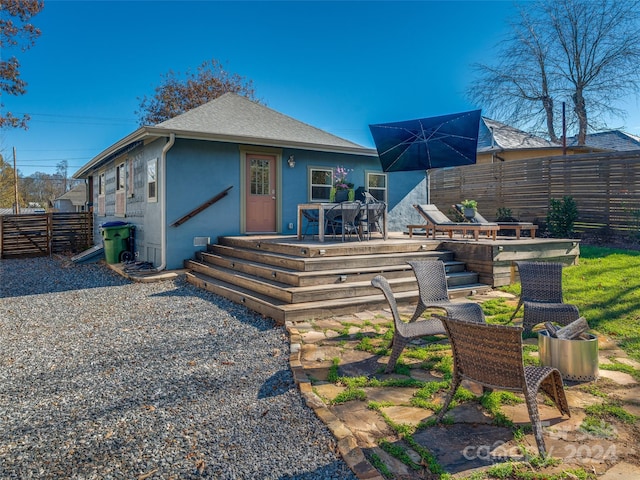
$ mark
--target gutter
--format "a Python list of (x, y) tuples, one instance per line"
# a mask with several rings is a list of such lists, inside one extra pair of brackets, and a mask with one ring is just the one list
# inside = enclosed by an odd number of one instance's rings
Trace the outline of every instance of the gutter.
[(155, 269), (156, 272), (163, 271), (166, 267), (166, 246), (167, 242), (166, 237), (166, 225), (167, 221), (166, 208), (166, 188), (167, 184), (166, 163), (166, 154), (171, 149), (175, 142), (175, 133), (171, 132), (169, 136), (169, 140), (165, 145), (162, 150), (160, 161), (159, 172), (162, 176), (162, 186), (160, 190), (161, 227), (161, 265)]

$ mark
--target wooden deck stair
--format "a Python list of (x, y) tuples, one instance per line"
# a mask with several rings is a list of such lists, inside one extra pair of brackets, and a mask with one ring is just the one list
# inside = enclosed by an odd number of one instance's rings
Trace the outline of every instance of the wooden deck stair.
[(187, 282), (241, 304), (280, 323), (352, 313), (386, 305), (385, 298), (369, 283), (375, 275), (382, 274), (389, 280), (399, 303), (416, 302), (418, 293), (415, 278), (407, 261), (419, 259), (439, 259), (445, 261), (450, 297), (456, 297), (490, 289), (488, 285), (478, 283), (477, 274), (465, 270), (465, 263), (456, 261), (452, 252), (438, 250), (439, 242), (400, 240), (334, 243), (302, 243), (290, 237), (220, 237), (217, 244), (208, 246), (207, 251), (198, 253), (195, 259), (185, 261)]

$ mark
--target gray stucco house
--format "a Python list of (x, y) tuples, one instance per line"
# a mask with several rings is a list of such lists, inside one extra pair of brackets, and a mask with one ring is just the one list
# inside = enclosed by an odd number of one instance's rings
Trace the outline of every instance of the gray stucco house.
[[(328, 201), (336, 168), (342, 166), (350, 170), (348, 177), (356, 189), (361, 187), (389, 203), (390, 210), (396, 205), (413, 203), (406, 195), (424, 180), (424, 174), (394, 174), (395, 187), (391, 190), (387, 176), (382, 172), (377, 152), (294, 119), (236, 94), (228, 93), (208, 103), (154, 126), (143, 126), (100, 153), (75, 173), (73, 178), (85, 180), (95, 219), (95, 244), (102, 242), (99, 226), (114, 221), (125, 221), (135, 226), (135, 251), (137, 260), (150, 262), (159, 269), (181, 268), (185, 259), (191, 258), (208, 243), (216, 243), (218, 236), (270, 233), (292, 235), (297, 231), (297, 204), (314, 201)], [(209, 204), (214, 197), (219, 199), (194, 215), (189, 216), (194, 210)]]

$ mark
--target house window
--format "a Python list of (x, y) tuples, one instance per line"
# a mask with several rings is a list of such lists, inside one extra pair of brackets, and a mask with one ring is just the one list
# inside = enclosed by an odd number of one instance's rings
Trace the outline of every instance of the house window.
[(157, 158), (147, 161), (147, 199), (149, 202), (153, 202), (157, 201)]
[(125, 162), (116, 165), (116, 182), (115, 205), (115, 216), (124, 216), (126, 208), (125, 193)]
[(125, 165), (126, 164), (122, 163), (116, 167), (116, 191), (120, 191), (124, 190), (125, 186)]
[(98, 175), (98, 200), (97, 205), (98, 203), (97, 214), (102, 216), (106, 215), (105, 192), (105, 173), (103, 172)]
[(134, 163), (132, 158), (130, 158), (127, 162), (128, 165), (127, 168), (128, 173), (127, 194), (128, 197), (133, 197), (134, 195)]
[(367, 172), (366, 176), (367, 180), (367, 191), (378, 200), (382, 201), (387, 202), (387, 175), (383, 173), (379, 173)]
[(330, 168), (309, 168), (309, 174), (310, 178), (309, 182), (310, 190), (309, 195), (310, 201), (317, 202), (330, 202), (330, 196), (333, 183), (333, 170)]

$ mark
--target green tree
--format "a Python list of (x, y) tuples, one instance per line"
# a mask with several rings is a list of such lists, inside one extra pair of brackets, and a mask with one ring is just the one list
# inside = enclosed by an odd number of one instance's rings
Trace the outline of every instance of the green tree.
[(3, 156), (0, 154), (0, 208), (11, 208), (15, 201), (15, 180), (14, 169), (9, 163), (5, 162)]
[(557, 141), (562, 118), (557, 115), (559, 106), (564, 102), (569, 102), (568, 126), (577, 132), (578, 144), (584, 145), (588, 130), (596, 130), (606, 127), (606, 117), (625, 117), (625, 112), (615, 106), (618, 101), (630, 95), (637, 95), (640, 90), (640, 70), (636, 67), (640, 62), (640, 3), (636, 0), (543, 0), (533, 3), (527, 2), (520, 5), (518, 16), (512, 21), (510, 34), (498, 47), (496, 63), (476, 65), (478, 76), (470, 85), (468, 96), (475, 103), (482, 106), (487, 114), (512, 124), (546, 132), (552, 141)]
[(254, 99), (254, 91), (252, 81), (247, 81), (237, 74), (227, 72), (216, 59), (203, 62), (195, 72), (189, 72), (183, 77), (178, 73), (171, 71), (164, 75), (161, 84), (155, 88), (155, 94), (151, 97), (143, 96), (140, 100), (139, 110), (135, 112), (139, 119), (139, 125), (153, 125), (167, 120), (208, 102), (226, 93), (231, 92)]
[[(25, 51), (35, 44), (36, 40), (42, 32), (31, 23), (31, 18), (41, 11), (44, 6), (44, 2), (39, 0), (0, 0), (0, 51), (5, 55), (15, 49)], [(0, 58), (0, 128), (5, 127), (16, 127), (27, 128), (28, 115), (18, 117), (9, 112), (4, 112), (4, 105), (1, 101), (3, 93), (16, 96), (26, 94), (27, 82), (20, 78), (20, 64), (17, 58), (13, 55), (7, 58)]]

